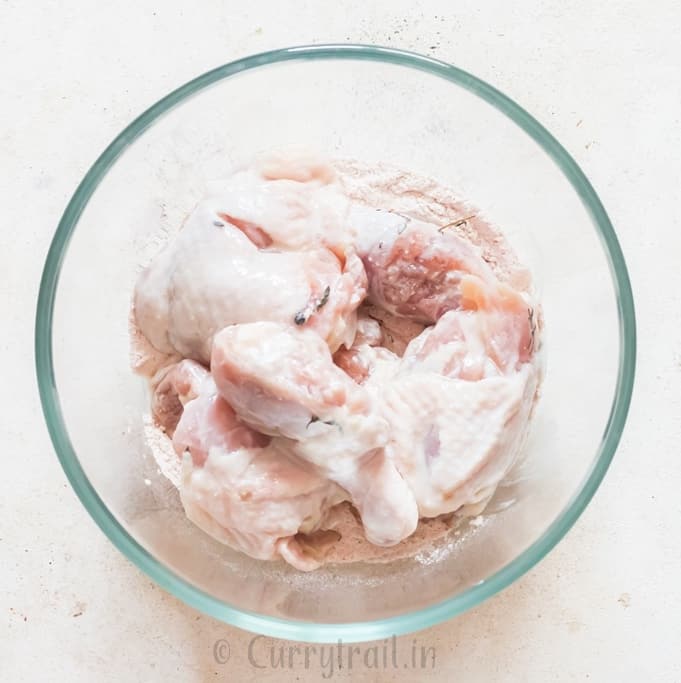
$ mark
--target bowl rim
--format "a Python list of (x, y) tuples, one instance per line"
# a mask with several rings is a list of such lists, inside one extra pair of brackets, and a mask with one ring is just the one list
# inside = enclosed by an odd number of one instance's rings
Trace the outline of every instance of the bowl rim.
[[(186, 603), (222, 621), (249, 631), (275, 637), (312, 642), (360, 642), (413, 632), (442, 622), (471, 608), (505, 588), (539, 562), (569, 530), (590, 501), (609, 467), (624, 428), (633, 390), (636, 352), (636, 323), (631, 286), (624, 258), (613, 227), (599, 198), (580, 167), (556, 139), (536, 120), (515, 102), (492, 86), (462, 69), (434, 58), (394, 48), (357, 44), (321, 44), (290, 47), (256, 54), (220, 66), (197, 77), (174, 90), (143, 112), (114, 139), (89, 169), (66, 207), (50, 245), (40, 283), (35, 324), (35, 361), (41, 405), (52, 442), (68, 480), (92, 518), (118, 549), (158, 584)], [(608, 260), (617, 299), (620, 337), (618, 376), (609, 416), (596, 456), (580, 489), (538, 539), (518, 556), (487, 579), (467, 589), (462, 593), (420, 610), (378, 620), (336, 623), (316, 623), (278, 618), (236, 608), (203, 592), (159, 562), (128, 533), (107, 508), (88, 479), (71, 444), (63, 418), (55, 381), (52, 348), (52, 326), (55, 298), (62, 262), (82, 211), (96, 188), (124, 150), (155, 121), (177, 105), (211, 85), (239, 73), (267, 65), (292, 61), (340, 60), (381, 62), (414, 69), (440, 77), (468, 90), (507, 116), (539, 144), (562, 172), (579, 196), (595, 227)]]

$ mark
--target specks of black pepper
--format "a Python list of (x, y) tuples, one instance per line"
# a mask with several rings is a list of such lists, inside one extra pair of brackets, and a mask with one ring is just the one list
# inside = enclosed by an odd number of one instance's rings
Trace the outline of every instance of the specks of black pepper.
[(295, 316), (294, 319), (294, 323), (297, 325), (303, 325), (307, 321), (307, 317), (303, 311), (299, 311)]
[(379, 250), (383, 248), (383, 243), (381, 240), (378, 245), (378, 248)]
[(213, 221), (213, 225), (216, 227), (223, 227), (226, 225), (222, 222), (218, 221)]
[(320, 419), (318, 416), (314, 415), (312, 415), (306, 426), (306, 428), (309, 428), (310, 425), (314, 423), (319, 421)]

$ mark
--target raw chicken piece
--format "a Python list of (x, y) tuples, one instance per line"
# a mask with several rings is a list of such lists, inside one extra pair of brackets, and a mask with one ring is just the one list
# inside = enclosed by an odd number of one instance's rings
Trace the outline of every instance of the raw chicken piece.
[(137, 283), (134, 306), (137, 324), (155, 348), (167, 353), (177, 352), (185, 357), (208, 363), (213, 334), (229, 324), (268, 320), (312, 328), (335, 350), (343, 343), (350, 344), (355, 335), (356, 311), (366, 292), (366, 277), (360, 259), (348, 248), (342, 261), (327, 248), (296, 252), (260, 251), (242, 231), (224, 222), (209, 205), (203, 203), (194, 211), (177, 237), (152, 263), (143, 273)]
[(517, 457), (522, 441), (536, 386), (536, 374), (528, 364), (511, 376), (487, 378), (472, 382), (448, 378), (429, 372), (413, 371), (398, 375), (382, 392), (391, 429), (391, 439), (386, 451), (407, 482), (417, 501), (420, 517), (432, 517), (457, 510), (465, 505), (474, 505), (486, 502)]
[(529, 360), (534, 340), (534, 333), (531, 309), (523, 309), (520, 313), (497, 311), (449, 311), (440, 318), (435, 325), (427, 328), (407, 346), (404, 356), (404, 368), (417, 367), (421, 370), (429, 370), (447, 376), (473, 381), (512, 372)]
[(365, 266), (369, 281), (369, 299), (371, 303), (394, 314), (426, 324), (433, 324), (448, 310), (488, 308), (491, 302), (502, 303), (506, 306), (527, 307), (521, 294), (499, 283), (493, 272), (472, 245), (445, 229), (398, 214), (370, 210), (365, 207), (353, 207), (350, 215), (359, 233), (358, 249)]
[(238, 170), (225, 181), (213, 183), (213, 191), (207, 202), (221, 218), (241, 230), (259, 247), (272, 247), (277, 249), (302, 250), (325, 246), (341, 256), (355, 238), (347, 220), (349, 202), (336, 182), (335, 172), (327, 160), (304, 149), (289, 150), (279, 153), (269, 153), (257, 159), (253, 166)]
[(328, 347), (318, 335), (308, 331), (297, 331), (281, 324), (263, 322), (228, 327), (215, 336), (211, 361), (211, 370), (221, 395), (233, 406), (240, 418), (258, 430), (276, 436), (285, 437), (296, 455), (315, 465), (330, 479), (347, 490), (361, 517), (368, 540), (378, 545), (394, 545), (413, 532), (418, 520), (416, 505), (410, 491), (392, 463), (387, 460), (383, 448), (388, 438), (388, 425), (377, 412), (372, 397), (339, 368), (334, 365)]
[(253, 430), (240, 421), (226, 401), (218, 395), (213, 379), (209, 376), (201, 382), (199, 396), (186, 404), (173, 437), (173, 444), (177, 452), (184, 456), (180, 496), (188, 518), (216, 539), (257, 559), (275, 559), (280, 556), (299, 569), (308, 571), (319, 566), (325, 545), (332, 541), (327, 533), (317, 530), (319, 522), (330, 508), (346, 498), (342, 490), (318, 474), (314, 467), (296, 458), (281, 444), (270, 443), (270, 438)]
[(523, 440), (538, 381), (537, 367), (528, 361), (533, 351), (534, 331), (532, 315), (514, 305), (518, 299), (504, 297), (503, 292), (498, 298), (485, 301), (486, 309), (448, 311), (408, 344), (398, 370), (387, 382), (383, 376), (378, 383), (371, 374), (365, 382), (369, 391), (380, 395), (384, 403), (386, 418), (391, 425), (391, 439), (386, 451), (408, 483), (417, 501), (420, 516), (429, 517), (455, 511), (463, 506), (480, 511), (517, 457)]

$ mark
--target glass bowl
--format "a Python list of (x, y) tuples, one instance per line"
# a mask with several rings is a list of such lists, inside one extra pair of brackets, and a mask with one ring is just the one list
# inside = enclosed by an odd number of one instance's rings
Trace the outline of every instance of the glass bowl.
[[(586, 177), (559, 143), (523, 109), (494, 88), (466, 72), (435, 59), (393, 49), (355, 44), (288, 48), (256, 55), (216, 68), (170, 93), (131, 123), (99, 157), (79, 185), (60, 222), (46, 260), (37, 306), (36, 363), (42, 406), (54, 446), (72, 486), (93, 518), (116, 546), (158, 584), (200, 610), (239, 627), (272, 636), (316, 642), (369, 640), (421, 629), (461, 613), (504, 588), (539, 561), (571, 527), (601, 482), (621, 436), (631, 396), (635, 362), (635, 326), (632, 296), (624, 260), (607, 214)], [(128, 313), (135, 276), (206, 190), (209, 180), (225, 176), (232, 165), (270, 147), (302, 142), (336, 157), (388, 163), (433, 177), (483, 209), (487, 217), (502, 228), (539, 283), (545, 318), (546, 375), (522, 464), (501, 487), (485, 514), (460, 528), (437, 550), (387, 565), (358, 564), (329, 566), (306, 575), (280, 563), (259, 563), (218, 544), (186, 520), (173, 487), (159, 474), (143, 433), (142, 415), (149, 409), (146, 388), (129, 367)]]

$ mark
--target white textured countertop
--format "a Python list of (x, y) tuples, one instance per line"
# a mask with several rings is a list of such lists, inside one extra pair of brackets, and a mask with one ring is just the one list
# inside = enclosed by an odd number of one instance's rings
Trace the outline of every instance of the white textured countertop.
[(681, 11), (673, 0), (659, 0), (652, 11), (640, 2), (510, 2), (388, 0), (372, 3), (345, 0), (332, 3), (258, 1), (235, 3), (204, 0), (196, 10), (179, 1), (102, 3), (68, 0), (35, 2), (0, 1), (0, 346), (3, 350), (0, 434), (4, 461), (0, 490), (0, 678), (4, 681), (170, 681), (246, 680), (317, 681), (323, 674), (335, 680), (413, 681), (421, 672), (391, 668), (329, 671), (313, 656), (307, 671), (302, 657), (294, 656), (292, 669), (270, 665), (271, 639), (258, 640), (251, 653), (259, 668), (249, 662), (251, 635), (205, 617), (159, 589), (116, 550), (93, 523), (66, 482), (44, 427), (35, 385), (32, 349), (33, 317), (40, 273), (51, 236), (64, 206), (91, 162), (131, 118), (180, 83), (214, 66), (254, 52), (301, 43), (347, 41), (393, 45), (434, 55), (457, 64), (499, 87), (543, 122), (577, 159), (599, 193), (618, 232), (631, 273), (638, 313), (639, 347), (637, 382), (627, 430), (606, 480), (575, 528), (543, 562), (507, 590), (461, 618), (396, 641), (401, 655), (408, 656), (413, 642), (435, 649), (435, 663), (429, 681), (681, 681), (681, 609), (681, 135)]

